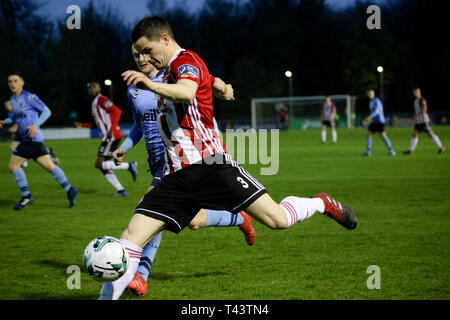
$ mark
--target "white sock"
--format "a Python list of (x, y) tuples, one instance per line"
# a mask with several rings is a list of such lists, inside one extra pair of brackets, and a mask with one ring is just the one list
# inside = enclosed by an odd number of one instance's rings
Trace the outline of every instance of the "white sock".
[(124, 190), (124, 188), (119, 181), (115, 174), (110, 170), (105, 174), (104, 175), (105, 177), (116, 190), (119, 191)]
[(322, 142), (326, 142), (326, 130), (324, 130), (321, 132), (321, 136)]
[(325, 207), (322, 199), (318, 198), (303, 198), (292, 196), (288, 196), (281, 201), (279, 205), (285, 213), (288, 221), (288, 227), (290, 227), (297, 222), (305, 220), (311, 217), (314, 213), (319, 212), (324, 213)]
[(116, 166), (114, 162), (115, 161), (103, 161), (102, 164), (102, 169), (106, 171), (109, 170), (121, 170), (125, 169), (126, 171), (129, 167), (129, 163), (128, 162), (124, 162), (121, 164)]
[(336, 143), (337, 141), (337, 134), (336, 130), (332, 130), (332, 139), (333, 143)]
[(413, 137), (411, 138), (410, 151), (414, 151), (418, 143), (419, 139), (419, 137)]
[(108, 283), (104, 283), (101, 290), (99, 300), (118, 300), (123, 292), (134, 277), (138, 267), (143, 249), (137, 245), (129, 241), (124, 239), (120, 239), (120, 240), (128, 252), (129, 256), (128, 266), (127, 270), (124, 275), (115, 281)]
[(437, 148), (442, 148), (442, 144), (438, 136), (434, 134), (432, 137), (433, 142), (439, 147)]

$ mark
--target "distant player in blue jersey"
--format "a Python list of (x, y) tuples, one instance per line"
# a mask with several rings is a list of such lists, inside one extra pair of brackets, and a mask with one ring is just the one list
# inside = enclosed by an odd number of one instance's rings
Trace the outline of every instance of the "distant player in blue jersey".
[[(165, 159), (165, 148), (157, 127), (157, 118), (158, 98), (153, 92), (129, 86), (127, 94), (135, 122), (127, 138), (117, 150), (113, 152), (116, 163), (120, 163), (124, 155), (144, 137), (148, 154), (149, 167), (153, 177), (149, 190), (158, 185), (164, 175)], [(189, 226), (193, 231), (205, 227), (222, 227), (239, 226), (249, 245), (253, 244), (256, 236), (251, 223), (251, 217), (242, 211), (236, 215), (227, 211), (211, 210), (202, 209), (192, 221)], [(147, 279), (162, 237), (162, 231), (144, 247), (138, 269), (128, 288), (139, 295), (145, 296), (147, 291)], [(154, 68), (141, 54), (140, 56), (132, 45), (132, 53), (139, 70), (148, 76), (152, 81), (161, 82), (163, 73)], [(214, 91), (216, 96), (225, 100), (234, 100), (232, 86), (226, 84), (219, 78), (214, 78)]]
[(375, 96), (374, 90), (368, 90), (367, 95), (370, 101), (369, 105), (371, 114), (363, 120), (363, 123), (370, 123), (368, 129), (366, 140), (366, 152), (361, 155), (364, 156), (371, 156), (372, 140), (372, 135), (375, 133), (379, 133), (381, 138), (384, 142), (388, 150), (388, 156), (395, 156), (395, 152), (389, 139), (385, 131), (385, 119), (382, 102), (379, 98)]
[(22, 193), (22, 198), (13, 208), (18, 211), (33, 202), (33, 198), (29, 190), (26, 176), (21, 166), (23, 162), (30, 158), (37, 162), (44, 170), (51, 173), (54, 178), (66, 191), (69, 202), (69, 208), (73, 207), (78, 191), (77, 187), (72, 187), (61, 168), (53, 163), (47, 149), (43, 143), (43, 137), (39, 127), (52, 115), (50, 109), (35, 95), (23, 89), (24, 83), (23, 77), (20, 74), (14, 73), (9, 75), (8, 80), (8, 84), (12, 94), (10, 101), (12, 110), (8, 118), (0, 121), (0, 128), (7, 124), (17, 123), (18, 127), (18, 133), (21, 138), (19, 145), (12, 152), (9, 165), (10, 171), (13, 175)]

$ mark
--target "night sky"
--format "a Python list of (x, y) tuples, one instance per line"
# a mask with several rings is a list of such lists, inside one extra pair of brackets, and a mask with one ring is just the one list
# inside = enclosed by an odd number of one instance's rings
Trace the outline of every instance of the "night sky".
[[(145, 13), (149, 13), (146, 5), (148, 0), (95, 0), (94, 4), (109, 4), (114, 8), (118, 8), (123, 14), (125, 22), (130, 23), (136, 22), (142, 18)], [(41, 8), (38, 12), (48, 16), (52, 20), (64, 19), (67, 17), (66, 10), (67, 7), (73, 4), (79, 5), (81, 8), (85, 6), (89, 3), (89, 0), (40, 0)], [(343, 8), (354, 3), (354, 0), (326, 0), (330, 7), (338, 9)], [(200, 8), (204, 0), (185, 0), (181, 2), (189, 6), (192, 11)], [(179, 0), (166, 0), (169, 6), (170, 7), (174, 6), (181, 1)], [(384, 1), (377, 0), (372, 2), (379, 3)]]

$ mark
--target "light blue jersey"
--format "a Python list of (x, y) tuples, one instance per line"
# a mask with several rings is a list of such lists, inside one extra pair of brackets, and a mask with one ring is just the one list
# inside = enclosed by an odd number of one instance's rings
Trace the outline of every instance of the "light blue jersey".
[(380, 123), (384, 124), (386, 122), (385, 119), (383, 107), (381, 100), (377, 97), (375, 97), (375, 98), (371, 100), (369, 105), (371, 114), (368, 116), (372, 119), (372, 123)]
[[(10, 99), (12, 110), (8, 118), (13, 122), (17, 123), (19, 128), (18, 132), (22, 139), (24, 141), (43, 142), (43, 137), (39, 127), (39, 115), (45, 110), (49, 110), (46, 106), (39, 98), (39, 97), (23, 89), (22, 92), (19, 96), (12, 95)], [(31, 125), (37, 125), (38, 129), (35, 136), (31, 139), (28, 135), (28, 131), (27, 126)]]
[[(128, 100), (132, 110), (134, 120), (134, 124), (130, 132), (129, 137), (135, 145), (143, 136), (146, 144), (146, 148), (148, 152), (150, 167), (159, 161), (164, 158), (165, 148), (158, 130), (157, 123), (158, 97), (151, 91), (139, 89), (133, 86), (129, 86), (127, 93)], [(155, 82), (162, 82), (162, 78), (163, 72), (159, 72), (155, 77), (150, 80)], [(124, 143), (125, 150), (128, 146)]]

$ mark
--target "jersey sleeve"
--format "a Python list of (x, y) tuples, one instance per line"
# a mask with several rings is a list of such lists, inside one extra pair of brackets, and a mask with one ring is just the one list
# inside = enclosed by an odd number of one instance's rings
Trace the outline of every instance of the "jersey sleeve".
[(37, 95), (33, 94), (29, 94), (26, 99), (27, 99), (27, 103), (34, 109), (38, 112), (40, 113), (44, 111), (44, 110), (47, 106), (41, 101)]
[(104, 96), (100, 96), (98, 100), (98, 105), (102, 108), (109, 112), (114, 105), (111, 100)]
[(177, 81), (181, 79), (188, 79), (200, 84), (201, 78), (201, 69), (199, 65), (195, 59), (189, 54), (184, 54), (186, 55), (181, 56), (177, 59), (172, 62), (174, 62), (173, 71), (174, 77)]
[(214, 78), (211, 74), (210, 76), (210, 80), (211, 86), (213, 86), (215, 82), (215, 76)]

